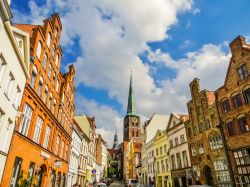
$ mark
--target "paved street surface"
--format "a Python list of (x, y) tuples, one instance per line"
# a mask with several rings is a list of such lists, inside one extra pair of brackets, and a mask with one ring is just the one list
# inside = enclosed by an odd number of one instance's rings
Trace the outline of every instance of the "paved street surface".
[(114, 181), (109, 187), (125, 187), (125, 185), (120, 181), (118, 181), (117, 179), (115, 180)]

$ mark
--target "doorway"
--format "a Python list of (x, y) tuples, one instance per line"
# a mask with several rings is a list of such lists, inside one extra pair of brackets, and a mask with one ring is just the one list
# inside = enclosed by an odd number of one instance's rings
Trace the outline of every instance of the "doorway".
[(206, 184), (210, 186), (214, 186), (213, 177), (211, 168), (209, 166), (205, 166), (204, 173), (205, 178), (206, 182)]

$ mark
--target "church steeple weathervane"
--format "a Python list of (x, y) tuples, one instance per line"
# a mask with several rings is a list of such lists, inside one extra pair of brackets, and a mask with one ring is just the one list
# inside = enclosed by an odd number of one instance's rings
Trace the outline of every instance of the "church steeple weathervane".
[(127, 112), (126, 116), (137, 116), (135, 102), (134, 90), (133, 86), (133, 82), (132, 69), (131, 71), (130, 81), (129, 92), (128, 99)]

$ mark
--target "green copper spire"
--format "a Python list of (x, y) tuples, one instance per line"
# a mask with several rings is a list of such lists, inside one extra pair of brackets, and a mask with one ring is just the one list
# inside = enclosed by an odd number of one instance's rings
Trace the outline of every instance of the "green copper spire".
[(134, 90), (133, 85), (132, 70), (131, 72), (130, 82), (129, 91), (128, 101), (127, 110), (127, 116), (137, 116), (136, 112), (135, 101)]

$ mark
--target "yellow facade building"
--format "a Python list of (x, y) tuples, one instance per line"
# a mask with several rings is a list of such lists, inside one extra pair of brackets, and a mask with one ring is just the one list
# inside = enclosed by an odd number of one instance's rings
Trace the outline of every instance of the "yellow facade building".
[(168, 139), (167, 134), (165, 130), (158, 130), (155, 136), (153, 141), (154, 141), (155, 161), (155, 185), (157, 187), (171, 187), (172, 185), (171, 173), (170, 168), (168, 150), (169, 150)]

